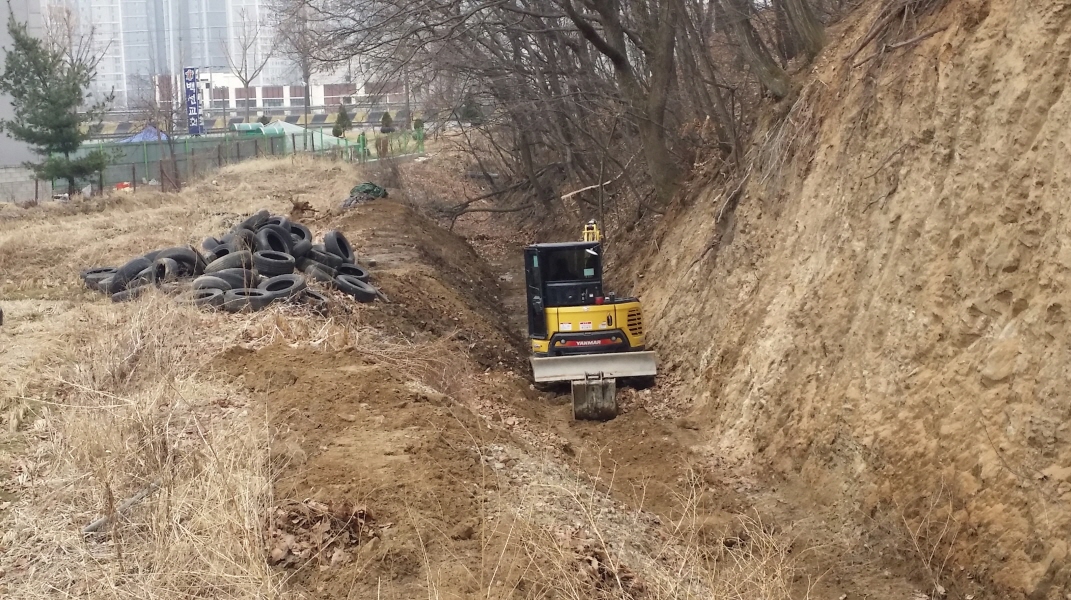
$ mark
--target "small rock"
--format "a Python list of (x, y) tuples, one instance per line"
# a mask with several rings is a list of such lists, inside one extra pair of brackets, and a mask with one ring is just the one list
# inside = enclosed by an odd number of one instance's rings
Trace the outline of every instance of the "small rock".
[(451, 539), (458, 541), (473, 539), (474, 534), (474, 529), (471, 525), (461, 524), (451, 535)]
[(356, 417), (352, 415), (339, 415), (339, 418), (344, 421), (347, 422), (352, 423), (357, 421)]
[(272, 562), (277, 563), (281, 562), (285, 558), (289, 551), (281, 547), (277, 547), (272, 550), (270, 554)]

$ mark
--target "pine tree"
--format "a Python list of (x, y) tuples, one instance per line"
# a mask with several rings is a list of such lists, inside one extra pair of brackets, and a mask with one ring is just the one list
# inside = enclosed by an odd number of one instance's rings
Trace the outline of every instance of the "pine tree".
[(381, 118), (381, 133), (391, 133), (394, 131), (393, 124), (393, 119), (390, 114), (391, 113), (385, 111)]
[(82, 129), (83, 124), (100, 121), (110, 97), (81, 108), (91, 99), (87, 89), (96, 75), (96, 60), (87, 56), (71, 57), (59, 47), (50, 47), (28, 33), (26, 23), (20, 24), (9, 11), (8, 30), (12, 42), (5, 54), (4, 70), (0, 77), (0, 92), (10, 96), (14, 112), (13, 118), (0, 120), (0, 131), (31, 146), (32, 151), (43, 159), (39, 162), (23, 163), (38, 179), (67, 181), (69, 195), (75, 195), (79, 183), (102, 171), (110, 163), (110, 157), (98, 149), (79, 157), (72, 158), (88, 137), (88, 128)]
[(336, 124), (340, 126), (343, 132), (348, 131), (352, 126), (352, 119), (349, 115), (345, 105), (340, 105), (338, 114), (336, 120)]

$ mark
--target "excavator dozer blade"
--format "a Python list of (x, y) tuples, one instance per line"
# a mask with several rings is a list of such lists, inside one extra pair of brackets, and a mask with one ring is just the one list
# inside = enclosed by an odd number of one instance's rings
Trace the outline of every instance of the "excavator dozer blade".
[(655, 353), (650, 351), (603, 354), (596, 354), (550, 357), (531, 357), (534, 382), (576, 381), (584, 380), (592, 376), (600, 376), (605, 379), (611, 379), (625, 377), (643, 377), (656, 375)]

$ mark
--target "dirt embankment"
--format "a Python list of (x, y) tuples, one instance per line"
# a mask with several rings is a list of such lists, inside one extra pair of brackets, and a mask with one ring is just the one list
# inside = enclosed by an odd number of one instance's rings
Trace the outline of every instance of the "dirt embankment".
[(718, 190), (701, 190), (666, 220), (641, 287), (655, 344), (692, 407), (689, 418), (702, 432), (709, 448), (753, 467), (767, 481), (781, 480), (820, 513), (860, 526), (848, 534), (864, 541), (899, 536), (905, 566), (959, 597), (1062, 598), (1071, 585), (1071, 445), (1069, 312), (1071, 308), (1071, 164), (1067, 162), (1071, 96), (1066, 90), (1071, 54), (1071, 6), (1060, 0), (952, 0), (891, 42), (933, 34), (865, 61), (877, 49), (872, 45), (849, 57), (877, 17), (877, 6), (862, 10), (833, 33), (835, 39), (806, 78), (802, 92), (756, 147), (757, 167), (735, 214)]

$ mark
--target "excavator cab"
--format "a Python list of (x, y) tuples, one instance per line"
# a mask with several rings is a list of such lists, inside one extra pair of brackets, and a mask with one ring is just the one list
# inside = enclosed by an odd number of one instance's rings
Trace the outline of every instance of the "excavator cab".
[(656, 375), (655, 354), (645, 350), (645, 332), (639, 299), (604, 294), (601, 234), (593, 220), (585, 226), (582, 242), (535, 244), (524, 248), (528, 327), (531, 345), (533, 377), (536, 383), (567, 381), (573, 382), (574, 414), (577, 418), (609, 418), (616, 415), (615, 379), (622, 377), (648, 377)]

